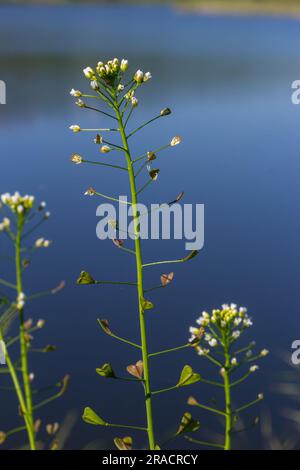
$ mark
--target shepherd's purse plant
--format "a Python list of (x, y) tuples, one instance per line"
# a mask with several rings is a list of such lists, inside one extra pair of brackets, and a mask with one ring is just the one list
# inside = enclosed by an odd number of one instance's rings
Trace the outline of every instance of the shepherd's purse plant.
[[(124, 246), (124, 241), (118, 238), (118, 233), (127, 229), (115, 221), (111, 221), (116, 233), (113, 243), (120, 249), (136, 259), (136, 275), (134, 281), (122, 280), (104, 281), (96, 280), (94, 275), (82, 270), (77, 284), (102, 284), (106, 283), (135, 286), (137, 293), (137, 306), (140, 331), (140, 343), (135, 343), (117, 335), (112, 331), (107, 320), (100, 319), (99, 323), (105, 333), (135, 348), (139, 355), (136, 364), (128, 365), (127, 370), (133, 380), (143, 387), (144, 393), (146, 422), (145, 426), (136, 426), (132, 424), (113, 424), (105, 420), (89, 407), (85, 408), (83, 418), (86, 422), (95, 425), (124, 428), (146, 432), (148, 437), (148, 448), (152, 450), (158, 448), (152, 408), (152, 401), (157, 394), (170, 391), (168, 389), (152, 390), (149, 363), (152, 357), (195, 345), (194, 342), (152, 353), (149, 352), (146, 318), (149, 310), (155, 308), (147, 293), (157, 288), (165, 288), (173, 279), (174, 273), (161, 273), (160, 285), (146, 288), (144, 281), (144, 270), (157, 265), (182, 263), (190, 260), (197, 255), (197, 251), (190, 252), (187, 256), (173, 260), (145, 262), (143, 258), (140, 233), (140, 222), (143, 215), (139, 213), (138, 204), (142, 192), (157, 180), (160, 169), (151, 165), (158, 160), (163, 150), (177, 146), (182, 141), (179, 136), (173, 137), (167, 144), (155, 149), (151, 146), (141, 155), (135, 155), (131, 145), (132, 137), (149, 124), (171, 114), (170, 108), (164, 108), (155, 116), (134, 129), (128, 130), (134, 111), (139, 103), (135, 92), (151, 80), (151, 74), (138, 70), (126, 80), (125, 75), (128, 68), (128, 60), (113, 59), (105, 63), (99, 62), (95, 69), (88, 67), (83, 70), (85, 77), (89, 80), (92, 93), (84, 93), (72, 88), (71, 95), (77, 98), (76, 104), (82, 109), (93, 110), (114, 123), (113, 127), (104, 125), (96, 129), (86, 129), (77, 124), (70, 125), (70, 129), (75, 133), (94, 132), (94, 141), (100, 151), (99, 155), (123, 154), (124, 161), (115, 165), (112, 160), (103, 162), (90, 160), (79, 154), (73, 154), (71, 160), (75, 165), (92, 164), (123, 172), (129, 178), (130, 192), (130, 201), (125, 203), (132, 208), (134, 249)], [(172, 389), (192, 384), (199, 379), (188, 364), (182, 371), (177, 384)], [(187, 411), (183, 417), (176, 435), (198, 429), (198, 425)], [(113, 379), (119, 378), (110, 364), (106, 363), (96, 371), (100, 376)], [(120, 203), (119, 198), (101, 193), (95, 188), (88, 188), (85, 195), (103, 198)], [(131, 449), (133, 439), (127, 435), (125, 438), (115, 438), (115, 444), (120, 449)], [(109, 133), (119, 136), (120, 140), (113, 143), (104, 136)], [(184, 193), (180, 193), (169, 205), (179, 202)], [(138, 183), (142, 175), (146, 176), (145, 183)]]
[(264, 399), (263, 393), (258, 393), (257, 397), (239, 406), (234, 406), (232, 396), (235, 388), (253, 375), (259, 368), (257, 361), (267, 356), (270, 351), (263, 349), (258, 353), (254, 353), (255, 341), (251, 341), (248, 345), (237, 348), (236, 344), (240, 339), (241, 335), (252, 326), (252, 319), (248, 316), (247, 309), (233, 304), (223, 304), (220, 309), (215, 309), (210, 312), (203, 311), (200, 317), (196, 320), (197, 326), (190, 327), (190, 342), (194, 343), (199, 337), (202, 341), (194, 347), (198, 355), (215, 366), (220, 379), (212, 380), (199, 375), (200, 381), (222, 391), (224, 405), (223, 409), (201, 403), (191, 395), (188, 400), (188, 404), (222, 417), (225, 423), (224, 442), (220, 443), (202, 441), (186, 436), (189, 441), (202, 445), (214, 447), (231, 451), (233, 435), (252, 427), (258, 422), (257, 417), (246, 427), (239, 427), (239, 416), (241, 412), (248, 409)]
[[(69, 379), (67, 374), (59, 383), (40, 389), (36, 389), (33, 384), (36, 380), (34, 374), (30, 368), (30, 355), (37, 352), (46, 353), (56, 350), (53, 345), (47, 345), (41, 348), (33, 346), (33, 334), (45, 326), (45, 319), (40, 319), (35, 322), (25, 314), (29, 302), (34, 299), (59, 292), (64, 285), (63, 281), (55, 288), (47, 291), (31, 293), (24, 292), (24, 271), (30, 267), (33, 256), (37, 251), (50, 247), (51, 241), (41, 237), (32, 242), (32, 234), (50, 217), (50, 212), (45, 211), (46, 203), (35, 204), (35, 197), (27, 195), (23, 196), (17, 191), (13, 194), (7, 193), (1, 194), (0, 210), (5, 214), (0, 225), (0, 235), (7, 238), (12, 247), (12, 256), (6, 255), (5, 259), (14, 261), (15, 280), (0, 279), (0, 339), (5, 365), (0, 367), (0, 376), (4, 378), (9, 374), (13, 387), (8, 386), (2, 382), (0, 389), (2, 394), (12, 391), (16, 394), (18, 402), (18, 414), (23, 423), (12, 429), (0, 431), (0, 444), (4, 443), (10, 436), (26, 430), (28, 438), (28, 445), (31, 450), (37, 450), (37, 435), (41, 425), (41, 420), (38, 416), (39, 410), (53, 400), (63, 395), (66, 390)], [(51, 436), (51, 447), (55, 449), (56, 443), (54, 437), (58, 429), (58, 423), (47, 423), (46, 428), (47, 434)], [(16, 336), (8, 336), (15, 320), (18, 325)], [(2, 289), (8, 290), (3, 293)], [(3, 396), (0, 401), (3, 403)], [(38, 399), (41, 394), (42, 398)]]

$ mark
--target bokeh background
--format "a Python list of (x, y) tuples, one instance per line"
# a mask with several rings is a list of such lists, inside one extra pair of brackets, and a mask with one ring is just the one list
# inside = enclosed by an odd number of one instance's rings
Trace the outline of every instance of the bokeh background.
[[(25, 291), (29, 293), (55, 286), (62, 279), (66, 280), (66, 289), (58, 296), (32, 303), (30, 317), (47, 319), (46, 328), (34, 339), (39, 346), (54, 342), (58, 348), (55, 353), (31, 358), (37, 386), (52, 384), (68, 372), (72, 378), (68, 394), (40, 412), (44, 423), (67, 419), (68, 435), (63, 448), (112, 448), (112, 437), (121, 433), (86, 425), (79, 417), (84, 406), (90, 405), (108, 420), (143, 424), (143, 393), (133, 384), (120, 385), (96, 376), (95, 369), (108, 360), (121, 374), (127, 365), (139, 359), (136, 352), (102, 334), (96, 322), (97, 317), (108, 318), (115, 331), (134, 340), (138, 339), (134, 292), (129, 288), (76, 286), (75, 282), (81, 269), (86, 269), (99, 279), (128, 279), (134, 275), (134, 263), (130, 256), (117, 250), (109, 241), (101, 242), (95, 236), (97, 199), (82, 197), (87, 186), (95, 186), (101, 193), (128, 194), (127, 176), (99, 167), (71, 165), (69, 156), (75, 151), (92, 160), (99, 157), (90, 134), (71, 134), (67, 126), (77, 123), (85, 127), (102, 127), (102, 117), (76, 107), (69, 94), (71, 88), (88, 89), (81, 71), (84, 67), (115, 56), (128, 58), (132, 69), (140, 68), (152, 71), (153, 79), (138, 92), (140, 104), (135, 113), (136, 122), (142, 122), (166, 106), (172, 107), (173, 114), (150, 127), (133, 141), (136, 154), (164, 144), (176, 133), (184, 136), (183, 144), (161, 158), (159, 180), (143, 194), (145, 203), (171, 201), (181, 190), (185, 191), (184, 203), (205, 203), (205, 247), (192, 263), (176, 266), (174, 283), (166, 290), (153, 292), (152, 299), (157, 308), (148, 314), (151, 351), (182, 344), (187, 340), (189, 328), (203, 309), (211, 309), (227, 301), (247, 306), (255, 324), (245, 340), (256, 339), (259, 348), (266, 347), (272, 351), (258, 373), (237, 392), (236, 400), (243, 403), (263, 390), (267, 399), (262, 407), (245, 413), (245, 425), (262, 412), (272, 419), (272, 436), (280, 436), (277, 447), (289, 436), (298, 441), (293, 422), (284, 418), (291, 403), (287, 397), (273, 393), (282, 371), (290, 375), (292, 367), (282, 360), (282, 354), (290, 355), (292, 341), (300, 335), (299, 312), (299, 128), (300, 108), (291, 104), (291, 83), (300, 77), (300, 22), (287, 9), (289, 2), (283, 2), (289, 15), (239, 15), (237, 4), (226, 13), (211, 14), (180, 6), (117, 2), (102, 4), (50, 5), (9, 4), (0, 2), (0, 79), (7, 83), (7, 104), (0, 107), (1, 192), (18, 190), (35, 194), (38, 200), (45, 200), (53, 216), (38, 234), (54, 240), (52, 247), (38, 255), (26, 273)], [(208, 404), (216, 395), (202, 384), (155, 399), (155, 414), (159, 420), (158, 436), (162, 440), (179, 425), (190, 392)], [(190, 350), (153, 360), (153, 387), (158, 388), (175, 385), (182, 366), (187, 362), (206, 377), (211, 368)], [(176, 258), (184, 255), (184, 241), (145, 241), (145, 259)], [(245, 436), (237, 436), (236, 447), (265, 448), (271, 445), (265, 438), (271, 434), (257, 425)], [(14, 415), (14, 400), (1, 392), (1, 429), (8, 429)], [(215, 436), (210, 432), (222, 425), (207, 414), (195, 411), (202, 424), (202, 437)], [(157, 282), (162, 269), (147, 270), (147, 281), (151, 286)], [(192, 444), (178, 440), (169, 445), (174, 448), (192, 448)], [(143, 435), (134, 435), (136, 447), (145, 445)], [(1, 275), (13, 275), (2, 260)], [(7, 246), (0, 238), (0, 251), (5, 257)], [(13, 445), (23, 445), (22, 436), (18, 436)], [(265, 13), (262, 0), (260, 13)]]

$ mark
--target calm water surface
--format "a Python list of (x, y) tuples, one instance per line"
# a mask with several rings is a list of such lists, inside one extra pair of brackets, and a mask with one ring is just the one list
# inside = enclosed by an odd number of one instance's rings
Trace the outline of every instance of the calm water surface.
[[(183, 14), (166, 8), (102, 7), (0, 7), (0, 78), (7, 82), (7, 105), (0, 108), (1, 192), (18, 190), (35, 194), (41, 200), (46, 200), (53, 216), (40, 233), (55, 241), (50, 250), (39, 254), (27, 274), (25, 292), (42, 290), (65, 278), (68, 286), (60, 296), (32, 304), (31, 316), (47, 318), (47, 328), (35, 337), (38, 344), (54, 343), (59, 348), (54, 355), (34, 356), (33, 368), (38, 386), (51, 384), (68, 371), (73, 378), (68, 395), (40, 413), (49, 421), (61, 421), (69, 411), (79, 416), (84, 406), (91, 405), (108, 420), (142, 424), (142, 392), (133, 384), (125, 384), (126, 395), (120, 396), (120, 385), (97, 378), (94, 369), (109, 360), (121, 375), (127, 365), (138, 359), (135, 352), (103, 335), (96, 323), (97, 317), (108, 318), (114, 329), (128, 338), (138, 340), (138, 329), (133, 321), (135, 293), (129, 288), (76, 287), (75, 281), (81, 269), (87, 269), (97, 278), (128, 279), (134, 271), (134, 261), (108, 242), (100, 242), (95, 235), (97, 200), (81, 196), (89, 185), (104, 193), (125, 194), (129, 191), (125, 175), (88, 166), (71, 166), (69, 156), (76, 151), (93, 160), (98, 156), (89, 134), (70, 134), (67, 127), (75, 122), (87, 127), (101, 127), (102, 119), (76, 108), (68, 93), (72, 87), (82, 89), (87, 85), (80, 73), (83, 67), (113, 56), (127, 56), (132, 66), (152, 71), (153, 79), (141, 92), (136, 117), (139, 122), (151, 117), (164, 106), (171, 106), (174, 115), (148, 128), (144, 135), (133, 140), (135, 154), (163, 144), (176, 134), (184, 135), (184, 143), (160, 161), (160, 180), (145, 195), (145, 202), (171, 200), (180, 191), (185, 190), (185, 202), (205, 204), (205, 248), (191, 264), (175, 267), (175, 283), (168, 290), (154, 292), (152, 296), (157, 308), (149, 313), (149, 325), (152, 351), (186, 342), (188, 328), (203, 309), (210, 309), (227, 301), (246, 305), (255, 318), (255, 325), (248, 339), (255, 337), (259, 346), (268, 347), (273, 353), (263, 366), (263, 371), (241, 388), (237, 400), (242, 403), (264, 390), (267, 398), (266, 405), (274, 414), (275, 431), (291, 431), (290, 424), (278, 418), (281, 407), (288, 405), (271, 391), (277, 372), (286, 367), (279, 357), (280, 352), (289, 352), (291, 342), (300, 335), (299, 304), (299, 130), (300, 108), (290, 105), (290, 84), (300, 76), (300, 22), (286, 19), (211, 17)], [(183, 365), (188, 362), (207, 377), (210, 370), (191, 350), (153, 361), (153, 388), (173, 386)], [(155, 401), (155, 414), (160, 417), (161, 429), (156, 430), (161, 440), (179, 423), (189, 391), (184, 390), (163, 396)], [(121, 434), (86, 426), (78, 417), (65, 444), (65, 448), (81, 448), (91, 442), (98, 447), (111, 446), (112, 437)], [(145, 242), (145, 259), (179, 257), (184, 254), (184, 242)], [(243, 441), (242, 446), (262, 446), (258, 427)], [(204, 413), (200, 415), (204, 436), (219, 425)], [(208, 403), (212, 394), (204, 385), (190, 391)], [(157, 268), (147, 272), (147, 283), (154, 285), (162, 271)], [(9, 414), (1, 399), (1, 428), (7, 428)], [(143, 435), (135, 437), (136, 446), (144, 446)], [(244, 421), (251, 420), (257, 411), (252, 410)], [(174, 442), (173, 446), (183, 448), (186, 442)]]

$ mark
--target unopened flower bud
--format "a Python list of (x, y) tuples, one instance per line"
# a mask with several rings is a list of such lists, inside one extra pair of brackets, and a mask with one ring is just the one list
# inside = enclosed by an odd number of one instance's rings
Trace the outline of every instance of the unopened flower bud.
[(108, 145), (104, 145), (100, 148), (100, 152), (103, 153), (108, 153), (112, 150), (111, 149)]
[(0, 232), (5, 230), (9, 229), (10, 225), (10, 219), (6, 217), (4, 217), (2, 223), (0, 223)]
[(165, 108), (161, 110), (160, 113), (161, 116), (166, 116), (170, 114), (171, 114), (171, 109), (169, 108)]
[(124, 89), (124, 85), (123, 84), (119, 84), (117, 88), (118, 91), (123, 91)]
[(269, 353), (270, 352), (266, 349), (262, 349), (264, 350), (261, 350), (260, 355), (262, 357), (264, 357), (268, 355)]
[(89, 79), (93, 78), (95, 75), (95, 74), (94, 70), (90, 67), (87, 67), (83, 69), (83, 72), (86, 78)]
[(45, 324), (45, 320), (43, 319), (39, 319), (37, 322), (36, 326), (38, 327), (36, 328), (43, 328)]
[(143, 72), (140, 70), (138, 70), (135, 74), (133, 78), (134, 78), (135, 81), (139, 84), (141, 84), (143, 82), (144, 76)]
[(43, 211), (41, 210), (45, 209), (46, 205), (46, 202), (44, 201), (42, 201), (39, 206), (38, 209), (38, 211)]
[(95, 91), (98, 91), (99, 89), (99, 85), (97, 81), (96, 80), (92, 80), (90, 84), (91, 88)]
[(126, 71), (128, 68), (128, 60), (126, 59), (122, 59), (120, 66), (120, 68), (122, 72), (126, 72)]

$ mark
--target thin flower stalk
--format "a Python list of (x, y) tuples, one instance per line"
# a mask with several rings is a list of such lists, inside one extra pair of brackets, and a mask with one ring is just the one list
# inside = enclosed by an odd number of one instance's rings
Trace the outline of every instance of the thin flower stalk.
[[(134, 164), (144, 158), (143, 168), (155, 158), (153, 152), (147, 152), (140, 157), (135, 157), (132, 149), (129, 144), (129, 139), (136, 133), (159, 118), (171, 114), (170, 108), (165, 108), (157, 115), (127, 134), (127, 127), (139, 102), (135, 94), (139, 87), (149, 80), (151, 76), (150, 72), (144, 73), (138, 69), (130, 81), (123, 83), (123, 78), (128, 66), (128, 62), (125, 58), (120, 61), (116, 58), (105, 63), (100, 60), (95, 69), (88, 67), (84, 70), (84, 74), (89, 81), (91, 87), (103, 101), (113, 109), (118, 123), (118, 132), (122, 144), (116, 144), (97, 136), (94, 142), (101, 146), (100, 151), (108, 154), (114, 149), (120, 150), (124, 156), (129, 180), (130, 192), (130, 203), (133, 221), (132, 237), (134, 242), (134, 249), (126, 248), (122, 240), (113, 240), (114, 244), (119, 248), (134, 254), (135, 260), (136, 282), (139, 327), (140, 333), (140, 345), (120, 337), (112, 332), (106, 320), (98, 320), (105, 333), (140, 350), (142, 356), (140, 361), (127, 367), (127, 371), (142, 382), (144, 391), (146, 425), (144, 429), (147, 433), (149, 450), (157, 449), (157, 444), (153, 414), (153, 396), (161, 392), (152, 390), (149, 362), (151, 357), (181, 349), (191, 345), (174, 348), (151, 354), (149, 350), (146, 322), (147, 311), (155, 306), (150, 301), (144, 298), (145, 292), (152, 291), (144, 286), (144, 268), (159, 264), (185, 262), (197, 255), (196, 251), (181, 259), (172, 261), (157, 261), (144, 264), (143, 259), (140, 232), (140, 221), (141, 215), (138, 210), (139, 196), (147, 186), (156, 181), (160, 169), (148, 169), (148, 180), (138, 189), (136, 183), (136, 178), (139, 173), (135, 174)], [(169, 390), (190, 384), (201, 379), (186, 365), (177, 385), (168, 389)], [(88, 407), (84, 409), (83, 420), (94, 425), (107, 426), (111, 425)], [(181, 424), (179, 434), (198, 428), (198, 424), (186, 413)], [(120, 376), (115, 373), (109, 364), (106, 364), (96, 371), (103, 377), (116, 379)], [(81, 272), (79, 284), (98, 284), (88, 272)], [(176, 135), (167, 145), (158, 148), (155, 152), (178, 145), (182, 140)], [(99, 195), (115, 202), (123, 202), (116, 198), (108, 197), (91, 188), (86, 191), (86, 195)], [(161, 276), (163, 288), (173, 279), (173, 273)], [(79, 125), (72, 125), (71, 130), (77, 133), (82, 129)], [(72, 90), (71, 94), (77, 97), (79, 92)], [(73, 163), (81, 163), (80, 158), (76, 162), (73, 158)], [(86, 159), (84, 163), (90, 163)], [(115, 229), (118, 230), (117, 223)]]
[[(224, 393), (224, 409), (220, 410), (198, 402), (196, 398), (190, 397), (188, 401), (189, 404), (208, 411), (222, 415), (225, 420), (224, 442), (221, 447), (226, 450), (232, 450), (232, 436), (236, 431), (234, 427), (238, 414), (256, 404), (263, 399), (263, 394), (259, 393), (257, 398), (240, 407), (233, 409), (232, 400), (232, 391), (234, 387), (242, 383), (251, 375), (259, 369), (258, 365), (248, 366), (248, 371), (243, 375), (235, 379), (234, 377), (241, 367), (248, 364), (252, 355), (252, 351), (253, 343), (245, 347), (240, 348), (234, 354), (232, 347), (235, 343), (246, 330), (252, 326), (252, 321), (247, 313), (247, 309), (243, 307), (238, 308), (236, 304), (225, 304), (219, 309), (215, 309), (211, 313), (204, 311), (196, 321), (199, 326), (190, 328), (191, 335), (190, 339), (191, 343), (199, 336), (199, 330), (204, 331), (201, 342), (195, 348), (199, 355), (208, 360), (218, 367), (218, 371), (223, 383), (207, 380), (202, 382), (222, 388)], [(260, 353), (254, 356), (255, 360), (264, 357), (268, 354), (268, 350), (263, 349)], [(217, 360), (211, 353), (212, 349), (220, 354), (223, 359)], [(210, 445), (202, 441), (198, 441), (199, 444)], [(240, 358), (243, 353), (245, 355)], [(218, 443), (216, 447), (220, 447)], [(191, 442), (198, 442), (194, 440)]]

